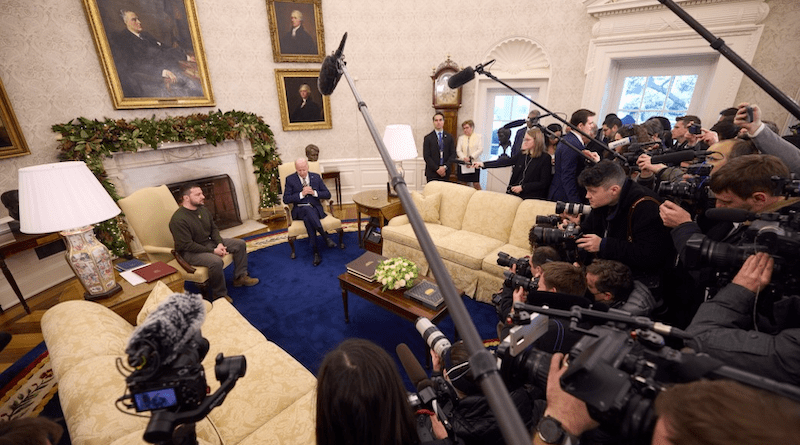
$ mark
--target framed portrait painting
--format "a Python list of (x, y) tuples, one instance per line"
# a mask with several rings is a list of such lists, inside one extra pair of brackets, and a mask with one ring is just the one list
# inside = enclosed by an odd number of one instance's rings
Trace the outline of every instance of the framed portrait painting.
[(322, 96), (319, 92), (317, 86), (319, 71), (314, 69), (300, 69), (296, 70), (275, 70), (276, 80), (283, 131), (302, 130), (331, 129), (332, 125), (329, 96)]
[(15, 115), (9, 99), (1, 80), (0, 81), (0, 159), (31, 154)]
[(92, 33), (114, 106), (118, 109), (184, 107), (215, 106), (198, 23), (194, 0), (161, 0), (156, 2), (145, 0), (83, 0)]
[(299, 0), (291, 1), (267, 0), (269, 24), (273, 50), (273, 57), (275, 62), (322, 62), (325, 56), (324, 33), (321, 6), (321, 0)]

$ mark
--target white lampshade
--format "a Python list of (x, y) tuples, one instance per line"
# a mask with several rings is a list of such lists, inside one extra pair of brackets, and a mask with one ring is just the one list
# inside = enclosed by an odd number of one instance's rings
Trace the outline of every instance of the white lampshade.
[(83, 227), (110, 219), (119, 214), (121, 210), (84, 162), (72, 161), (26, 167), (19, 170), (19, 204), (21, 231), (25, 233), (51, 233)]
[(418, 156), (418, 154), (411, 127), (410, 125), (402, 124), (395, 124), (391, 125), (387, 125), (384, 135), (383, 140), (392, 160), (399, 161), (414, 159)]

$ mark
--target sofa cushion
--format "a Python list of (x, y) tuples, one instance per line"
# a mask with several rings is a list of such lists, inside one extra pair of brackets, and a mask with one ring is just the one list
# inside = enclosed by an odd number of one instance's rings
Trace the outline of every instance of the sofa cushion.
[(435, 193), (428, 195), (423, 195), (418, 192), (414, 191), (410, 193), (413, 201), (424, 222), (435, 224), (440, 224), (440, 219), (439, 217), (440, 213), (441, 193)]
[(523, 201), (517, 209), (508, 239), (508, 243), (523, 249), (527, 250), (526, 256), (530, 251), (529, 234), (531, 227), (535, 225), (536, 217), (540, 215), (544, 216), (554, 214), (555, 212), (555, 202), (536, 199), (529, 199)]
[[(153, 311), (165, 300), (175, 292), (162, 282), (158, 281), (149, 295), (137, 316), (136, 322), (137, 326), (143, 323), (149, 314)], [(207, 314), (211, 309), (212, 307), (210, 302), (204, 300), (205, 309)]]
[(432, 181), (427, 183), (423, 191), (426, 196), (438, 193), (442, 193), (442, 200), (440, 206), (440, 220), (441, 224), (458, 230), (462, 229), (462, 222), (467, 205), (471, 197), (477, 191), (472, 187), (465, 186), (454, 183), (442, 181)]
[(504, 243), (491, 237), (477, 233), (461, 230), (442, 237), (436, 238), (436, 247), (442, 258), (470, 269), (480, 270), (483, 260), (492, 250), (497, 248)]
[(462, 224), (462, 230), (480, 234), (496, 239), (502, 244), (507, 241), (513, 222), (513, 216), (522, 199), (511, 195), (487, 191), (477, 191), (472, 196), (467, 206)]
[[(409, 223), (404, 225), (391, 225), (385, 226), (382, 230), (383, 240), (397, 243), (409, 247), (420, 248), (419, 244), (413, 229)], [(434, 224), (424, 224), (432, 239), (437, 240), (447, 235), (457, 232), (457, 230), (444, 225)]]
[(263, 425), (257, 430), (242, 441), (239, 445), (290, 444), (315, 444), (316, 410), (316, 390), (306, 394), (293, 404)]

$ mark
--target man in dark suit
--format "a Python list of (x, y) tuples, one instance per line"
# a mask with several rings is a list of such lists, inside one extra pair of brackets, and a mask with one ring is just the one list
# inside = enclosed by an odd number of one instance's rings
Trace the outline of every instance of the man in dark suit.
[(444, 124), (444, 116), (441, 112), (437, 112), (433, 117), (434, 131), (425, 136), (423, 143), (423, 156), (426, 164), (425, 175), (428, 182), (435, 180), (441, 180), (446, 181), (450, 173), (450, 165), (455, 161), (456, 155), (454, 138), (450, 134), (443, 130)]
[[(556, 148), (554, 176), (549, 190), (548, 201), (562, 201), (574, 203), (584, 202), (586, 191), (578, 183), (577, 178), (585, 166), (585, 159), (580, 153), (575, 151), (571, 146), (586, 152), (585, 146), (591, 140), (572, 130), (562, 137)], [(597, 131), (594, 112), (584, 109), (579, 109), (571, 115), (570, 123), (587, 135), (594, 135)]]
[(300, 11), (295, 10), (291, 13), (290, 18), (292, 25), (292, 29), (283, 36), (280, 41), (281, 54), (317, 54), (317, 47), (315, 39), (303, 28), (303, 16)]
[(299, 90), (299, 93), (301, 100), (297, 105), (290, 115), (290, 122), (294, 123), (299, 122), (318, 122), (323, 120), (321, 109), (319, 105), (314, 102), (310, 96), (311, 94), (311, 88), (306, 84), (302, 84)]
[(525, 121), (526, 125), (517, 130), (515, 137), (514, 142), (512, 146), (510, 156), (512, 157), (520, 151), (522, 142), (528, 130), (532, 128), (536, 124), (538, 124), (540, 114), (540, 110), (531, 110), (528, 115), (527, 119)]
[(292, 211), (292, 218), (303, 221), (306, 227), (310, 243), (314, 254), (313, 265), (317, 267), (321, 262), (321, 257), (317, 244), (317, 233), (321, 234), (328, 247), (336, 247), (335, 242), (329, 238), (322, 226), (321, 221), (327, 216), (319, 200), (331, 198), (331, 194), (325, 185), (320, 175), (308, 171), (308, 162), (306, 158), (300, 158), (295, 161), (296, 172), (286, 178), (283, 200), (285, 204), (294, 204)]

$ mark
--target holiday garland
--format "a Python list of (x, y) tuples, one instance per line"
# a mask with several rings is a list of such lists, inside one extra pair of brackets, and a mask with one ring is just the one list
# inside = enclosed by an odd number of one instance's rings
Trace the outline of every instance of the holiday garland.
[[(191, 142), (202, 139), (215, 146), (221, 141), (245, 138), (250, 140), (254, 153), (253, 161), (254, 171), (260, 190), (260, 207), (269, 207), (279, 202), (280, 187), (278, 169), (281, 161), (277, 152), (273, 134), (269, 126), (258, 116), (252, 113), (234, 111), (222, 112), (218, 110), (203, 114), (194, 114), (186, 116), (169, 116), (162, 119), (136, 119), (129, 122), (123, 119), (90, 120), (81, 116), (65, 124), (52, 125), (52, 131), (60, 134), (58, 149), (61, 161), (84, 161), (115, 201), (120, 199), (113, 184), (108, 180), (102, 161), (117, 152), (135, 152), (146, 145), (156, 150), (162, 142)], [(95, 225), (96, 237), (107, 246), (115, 256), (123, 256), (129, 252), (123, 234), (124, 222), (118, 217)]]

